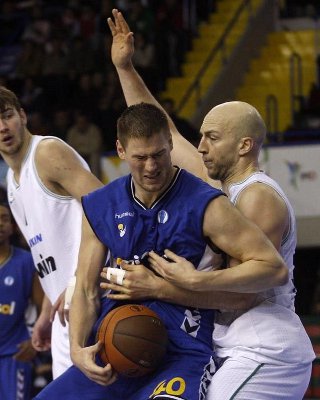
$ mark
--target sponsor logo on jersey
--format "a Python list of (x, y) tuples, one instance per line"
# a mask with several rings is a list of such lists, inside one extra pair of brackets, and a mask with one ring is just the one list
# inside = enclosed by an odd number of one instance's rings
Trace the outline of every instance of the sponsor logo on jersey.
[(13, 301), (9, 304), (1, 304), (0, 302), (0, 314), (9, 315), (13, 315), (14, 313), (16, 303)]
[(36, 235), (30, 239), (28, 241), (30, 248), (34, 247), (37, 244), (41, 242), (42, 242), (42, 234), (40, 233)]
[(4, 284), (7, 286), (12, 286), (14, 283), (14, 278), (11, 276), (6, 276), (4, 280)]
[(167, 212), (168, 211), (162, 210), (161, 209), (158, 213), (158, 222), (162, 224), (165, 224), (168, 220), (169, 216)]
[(120, 223), (119, 225), (118, 223), (118, 228), (120, 237), (123, 237), (125, 235), (126, 231), (126, 226), (124, 224)]
[(126, 217), (134, 217), (135, 213), (134, 215), (134, 212), (126, 211), (127, 212), (119, 213), (121, 214), (115, 213), (115, 217), (116, 219), (120, 219)]
[(148, 256), (148, 252), (145, 252), (142, 256), (134, 255), (132, 259), (128, 260), (125, 260), (119, 257), (113, 260), (111, 267), (120, 268), (121, 266), (121, 262), (123, 261), (128, 264), (139, 265), (137, 264), (142, 264), (147, 266), (148, 261), (147, 260)]
[(57, 270), (56, 265), (54, 258), (51, 256), (49, 256), (45, 258), (40, 254), (39, 257), (40, 257), (40, 261), (36, 263), (35, 267), (36, 267), (38, 274), (40, 278), (44, 278), (47, 275)]

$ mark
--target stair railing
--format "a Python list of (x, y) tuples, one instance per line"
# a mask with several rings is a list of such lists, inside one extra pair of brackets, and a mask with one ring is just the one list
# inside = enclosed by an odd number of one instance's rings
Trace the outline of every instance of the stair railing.
[[(279, 108), (278, 101), (277, 97), (273, 94), (269, 94), (266, 98), (266, 124), (268, 133), (273, 137), (275, 137), (279, 132), (279, 127), (278, 123), (279, 119)], [(280, 141), (282, 141), (282, 137), (281, 136)]]
[(201, 79), (203, 75), (209, 67), (219, 52), (220, 52), (221, 56), (222, 65), (228, 62), (228, 57), (226, 54), (226, 48), (225, 44), (233, 28), (238, 21), (243, 12), (247, 10), (249, 19), (252, 17), (252, 9), (251, 0), (243, 0), (232, 18), (229, 22), (223, 33), (217, 43), (212, 49), (208, 55), (201, 68), (190, 85), (189, 86), (186, 91), (177, 107), (178, 114), (184, 107), (186, 103), (191, 96), (194, 91), (196, 94), (196, 98), (197, 104), (200, 104), (202, 91), (201, 90)]
[(303, 100), (303, 80), (302, 63), (301, 56), (297, 52), (293, 52), (289, 60), (290, 66), (290, 91), (291, 107), (292, 121), (294, 121), (296, 115), (301, 109), (302, 104)]

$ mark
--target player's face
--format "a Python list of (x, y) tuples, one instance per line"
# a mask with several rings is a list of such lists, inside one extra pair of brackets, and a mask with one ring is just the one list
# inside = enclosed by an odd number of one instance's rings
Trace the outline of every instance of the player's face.
[(129, 166), (133, 179), (137, 195), (137, 191), (144, 195), (149, 194), (155, 196), (164, 190), (164, 189), (169, 183), (173, 174), (173, 170), (172, 166), (170, 153), (172, 148), (171, 144), (167, 136), (161, 133), (162, 134), (156, 134), (149, 138), (130, 138), (125, 148), (117, 141), (117, 147), (118, 153), (120, 158), (126, 160)]
[(17, 111), (13, 106), (8, 106), (4, 111), (0, 113), (0, 152), (5, 155), (12, 155), (17, 153), (21, 149), (25, 135), (26, 129), (26, 116), (23, 110)]
[(13, 232), (13, 226), (10, 212), (7, 207), (0, 205), (0, 245), (8, 241)]
[(222, 181), (223, 182), (233, 175), (239, 158), (237, 149), (239, 140), (235, 136), (230, 133), (230, 129), (219, 117), (215, 122), (211, 117), (210, 121), (204, 120), (201, 129), (201, 140), (198, 147), (198, 151), (202, 154), (203, 160), (208, 172), (209, 177), (213, 179)]

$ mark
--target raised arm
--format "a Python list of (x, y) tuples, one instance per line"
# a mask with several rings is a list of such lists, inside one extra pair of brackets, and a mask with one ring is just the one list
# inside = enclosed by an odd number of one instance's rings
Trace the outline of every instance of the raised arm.
[(125, 98), (128, 106), (142, 102), (150, 103), (154, 104), (163, 110), (166, 114), (168, 119), (173, 141), (172, 159), (173, 163), (185, 169), (204, 180), (215, 186), (221, 186), (218, 182), (211, 180), (208, 176), (201, 157), (196, 148), (181, 135), (178, 131), (172, 120), (160, 104), (150, 92), (142, 79), (135, 69), (132, 63), (132, 56), (134, 52), (134, 39), (133, 34), (123, 16), (117, 9), (112, 10), (114, 20), (108, 17), (108, 23), (113, 39), (111, 53), (113, 63), (116, 68)]

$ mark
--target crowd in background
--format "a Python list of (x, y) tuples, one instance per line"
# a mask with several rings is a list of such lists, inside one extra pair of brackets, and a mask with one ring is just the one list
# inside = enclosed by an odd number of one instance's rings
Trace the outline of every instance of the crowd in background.
[[(133, 59), (135, 66), (153, 93), (160, 93), (165, 87), (166, 79), (170, 76), (179, 76), (181, 72), (180, 68), (186, 52), (191, 48), (192, 38), (196, 36), (199, 22), (205, 20), (215, 8), (216, 0), (90, 0), (50, 0), (2, 0), (0, 12), (0, 83), (8, 86), (18, 94), (28, 115), (28, 125), (31, 131), (43, 135), (55, 135), (69, 142), (88, 162), (98, 177), (100, 173), (97, 161), (102, 152), (115, 151), (116, 123), (118, 117), (125, 107), (125, 102), (120, 88), (118, 79), (110, 59), (111, 36), (107, 26), (107, 20), (113, 7), (121, 9), (135, 34), (135, 54)], [(280, 18), (307, 16), (318, 17), (320, 8), (316, 1), (280, 1)], [(183, 132), (190, 141), (196, 142), (196, 132), (189, 122), (185, 121)], [(310, 95), (317, 100), (309, 110), (318, 112), (318, 88), (317, 84)], [(164, 102), (169, 106), (174, 118), (174, 106), (169, 99)]]
[[(190, 46), (191, 38), (195, 35), (198, 21), (205, 18), (214, 8), (214, 0), (187, 1), (169, 0), (160, 1), (156, 0), (107, 0), (97, 1), (71, 0), (67, 1), (57, 0), (48, 1), (30, 0), (5, 0), (1, 3), (0, 18), (0, 54), (2, 61), (0, 69), (0, 83), (7, 85), (18, 94), (29, 117), (29, 127), (31, 131), (43, 135), (51, 134), (71, 142), (88, 161), (96, 173), (95, 161), (90, 161), (91, 154), (97, 151), (110, 151), (115, 149), (116, 120), (125, 107), (125, 103), (116, 74), (110, 59), (111, 36), (107, 26), (107, 19), (111, 14), (112, 8), (116, 7), (124, 13), (135, 35), (135, 50), (134, 64), (154, 94), (164, 89), (167, 76), (178, 76), (180, 72), (180, 65), (186, 51)], [(89, 139), (83, 139), (85, 131), (96, 138), (95, 149), (89, 149)], [(78, 132), (83, 133), (78, 147)], [(86, 148), (87, 154), (81, 150)]]

